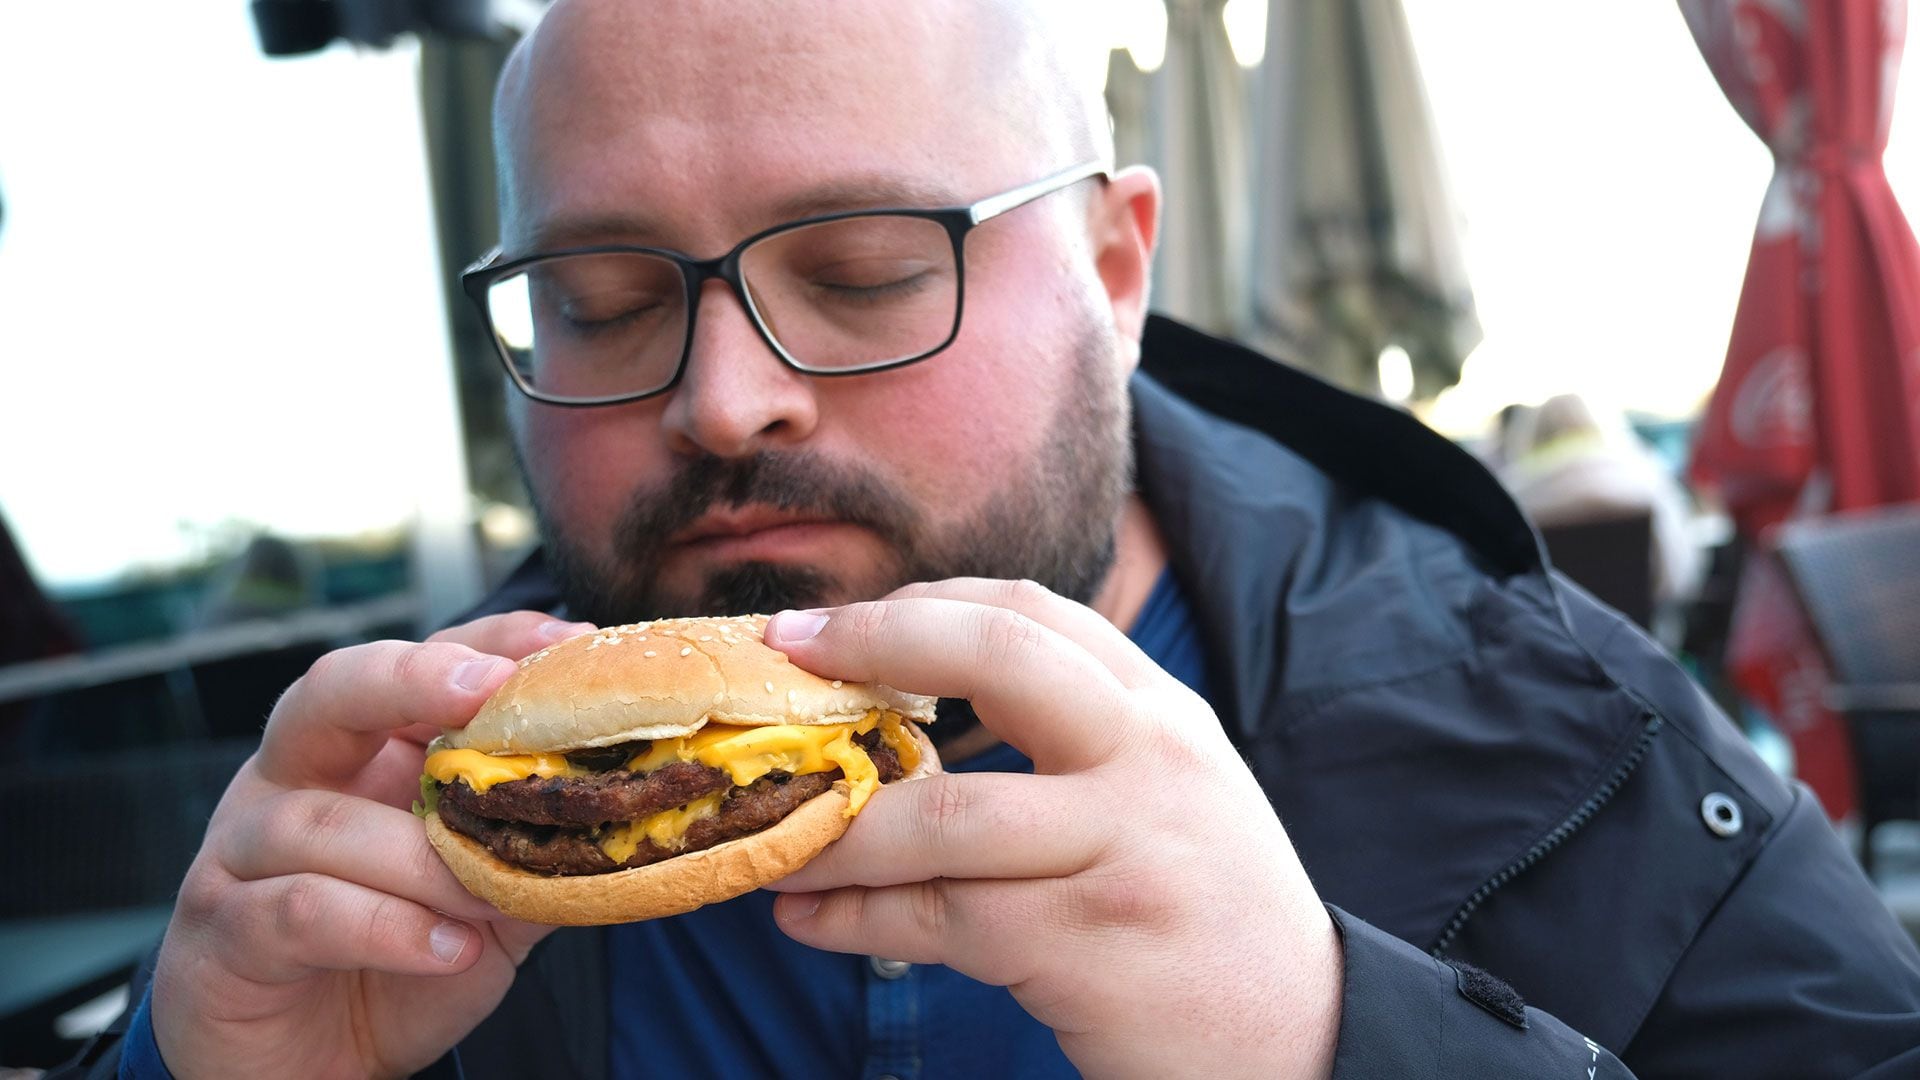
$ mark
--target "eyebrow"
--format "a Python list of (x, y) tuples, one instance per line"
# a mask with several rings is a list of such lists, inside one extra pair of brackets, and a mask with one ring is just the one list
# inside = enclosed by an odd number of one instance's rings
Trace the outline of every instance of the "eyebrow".
[[(939, 184), (910, 178), (880, 175), (839, 179), (815, 186), (771, 204), (765, 211), (765, 227), (840, 211), (875, 209), (936, 209), (965, 204), (951, 189)], [(670, 219), (639, 214), (615, 213), (556, 217), (536, 224), (529, 237), (530, 251), (539, 252), (589, 244), (628, 241), (652, 242), (671, 233)]]

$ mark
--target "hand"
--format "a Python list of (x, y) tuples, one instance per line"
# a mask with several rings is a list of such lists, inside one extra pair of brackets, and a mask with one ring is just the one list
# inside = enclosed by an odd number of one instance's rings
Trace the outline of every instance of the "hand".
[(1204, 702), (1157, 666), (1099, 615), (1033, 584), (964, 579), (907, 588), (880, 602), (775, 617), (766, 638), (799, 665), (826, 677), (880, 681), (907, 691), (970, 699), (983, 725), (1034, 760), (1037, 775), (947, 774), (879, 790), (844, 837), (801, 871), (777, 885), (776, 920), (790, 937), (818, 948), (949, 966), (980, 981), (1009, 987), (1019, 1004), (1053, 1030), (1074, 1065), (1090, 1075), (1329, 1076), (1338, 1027), (1342, 976), (1339, 937), (1262, 791)]
[(426, 643), (380, 642), (343, 649), (322, 657), (276, 704), (257, 753), (238, 772), (212, 816), (206, 839), (185, 880), (154, 971), (152, 1018), (162, 1058), (178, 1077), (403, 1075), (431, 1064), (497, 1006), (530, 948), (550, 929), (508, 920), (462, 887), (435, 853), (408, 807), (418, 795), (426, 743), (444, 727), (463, 726), (515, 669), (514, 659), (590, 627), (524, 612), (490, 617), (436, 634)]

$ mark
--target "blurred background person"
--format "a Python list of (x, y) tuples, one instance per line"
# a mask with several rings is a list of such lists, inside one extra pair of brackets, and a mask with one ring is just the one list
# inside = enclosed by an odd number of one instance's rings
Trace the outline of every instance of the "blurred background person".
[(1559, 394), (1536, 407), (1501, 411), (1502, 435), (1496, 472), (1530, 518), (1541, 527), (1577, 525), (1646, 515), (1650, 518), (1652, 587), (1657, 604), (1667, 605), (1687, 599), (1697, 586), (1703, 559), (1690, 534), (1691, 503), (1686, 492), (1661, 460), (1634, 435), (1620, 415), (1609, 411), (1605, 416), (1580, 394)]

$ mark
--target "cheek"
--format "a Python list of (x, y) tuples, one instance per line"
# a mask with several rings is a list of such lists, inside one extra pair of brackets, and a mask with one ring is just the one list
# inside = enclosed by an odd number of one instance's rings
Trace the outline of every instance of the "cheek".
[(630, 502), (635, 491), (662, 483), (663, 456), (649, 450), (659, 444), (657, 417), (637, 416), (638, 411), (658, 412), (659, 406), (640, 403), (607, 409), (567, 410), (530, 406), (515, 424), (530, 485), (538, 495), (545, 517), (575, 543), (596, 550), (608, 544), (614, 522)]
[(927, 512), (935, 518), (964, 516), (1021, 470), (1032, 468), (1032, 457), (1045, 441), (1064, 382), (1050, 373), (1066, 366), (1064, 355), (1035, 356), (1031, 342), (1017, 334), (1005, 337), (991, 333), (985, 319), (970, 311), (967, 326), (949, 351), (916, 367), (893, 373), (901, 378), (887, 390), (888, 403), (864, 415), (885, 417), (881, 427), (866, 434), (871, 457), (913, 489)]

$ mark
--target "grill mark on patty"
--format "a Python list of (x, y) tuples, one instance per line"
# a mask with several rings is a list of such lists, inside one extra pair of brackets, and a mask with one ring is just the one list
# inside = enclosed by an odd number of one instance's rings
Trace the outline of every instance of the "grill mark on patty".
[[(677, 850), (662, 848), (644, 839), (626, 863), (616, 865), (591, 837), (588, 830), (493, 819), (476, 814), (445, 796), (460, 784), (444, 786), (438, 812), (448, 827), (482, 844), (501, 860), (527, 869), (556, 876), (578, 876), (644, 866), (675, 856), (709, 848), (759, 831), (778, 822), (803, 803), (827, 791), (843, 775), (839, 769), (795, 777), (775, 772), (745, 787), (733, 788), (715, 816), (691, 824), (685, 835), (685, 846)], [(882, 783), (894, 782), (905, 774), (896, 755), (890, 747), (867, 747)]]

